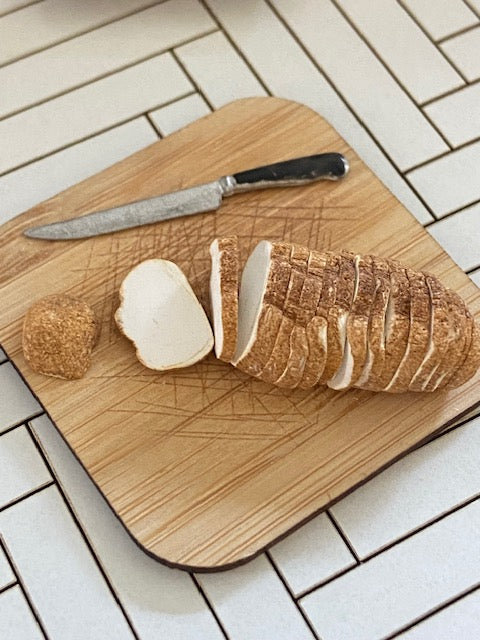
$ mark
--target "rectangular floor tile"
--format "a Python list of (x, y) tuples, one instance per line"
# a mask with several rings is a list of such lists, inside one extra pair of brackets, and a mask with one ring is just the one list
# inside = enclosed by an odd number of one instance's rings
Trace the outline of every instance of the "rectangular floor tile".
[(156, 640), (163, 638), (170, 640), (220, 640), (224, 637), (214, 618), (190, 577), (187, 573), (168, 568), (147, 555), (136, 545), (115, 516), (95, 486), (47, 417), (43, 416), (33, 421), (33, 428), (58, 475), (61, 483), (73, 506), (117, 594), (133, 624), (141, 640)]
[[(4, 588), (8, 585), (16, 581), (16, 577), (11, 568), (7, 558), (2, 549), (0, 547), (0, 589)], [(3, 637), (0, 632), (0, 638)], [(0, 616), (1, 619), (1, 613)]]
[(37, 488), (42, 486), (51, 481), (52, 479), (26, 428), (22, 426), (0, 436), (0, 507), (5, 505)]
[(7, 357), (5, 353), (1, 347), (0, 349), (0, 363), (5, 362), (3, 361), (7, 360)]
[(331, 511), (360, 557), (367, 556), (480, 493), (480, 480), (478, 474), (478, 453), (480, 449), (480, 418), (477, 418), (410, 454), (362, 486), (332, 507)]
[(326, 514), (321, 514), (269, 549), (273, 560), (285, 578), (293, 592), (297, 596), (308, 589), (332, 577), (341, 571), (356, 564), (355, 559)]
[[(329, 122), (354, 149), (366, 163), (417, 219), (422, 223), (431, 221), (432, 217), (375, 143), (369, 134), (354, 116), (329, 83), (311, 61), (294, 38), (267, 4), (259, 0), (249, 0), (240, 4), (223, 0), (207, 0), (208, 5), (214, 12), (217, 18), (246, 58), (255, 69), (273, 95), (303, 103), (316, 111)], [(269, 38), (265, 38), (265, 33), (269, 33)]]
[(322, 640), (370, 640), (387, 636), (478, 583), (480, 572), (480, 500), (477, 500), (356, 568), (302, 599), (301, 603)]
[[(405, 170), (409, 167), (447, 150), (449, 148), (412, 101), (329, 0), (306, 0), (301, 12), (288, 0), (273, 0), (273, 4), (282, 14), (318, 64), (331, 79), (338, 90), (401, 170)], [(342, 48), (348, 55), (339, 55), (338, 42), (342, 42)]]
[(120, 608), (109, 590), (84, 541), (56, 488), (50, 487), (38, 493), (0, 513), (0, 529), (10, 553), (34, 604), (50, 635), (65, 640), (85, 638), (99, 638), (132, 639), (133, 635)]
[(42, 408), (32, 394), (29, 389), (10, 362), (6, 362), (0, 365), (0, 433), (9, 427), (21, 422), (42, 410)]
[(410, 16), (395, 0), (385, 0), (374, 2), (370, 0), (340, 0), (339, 4), (394, 75), (418, 103), (429, 100), (445, 92), (464, 85), (462, 78)]
[(436, 0), (435, 5), (435, 10), (432, 12), (432, 7), (431, 0), (402, 0), (403, 4), (414, 14), (423, 27), (431, 36), (435, 41), (446, 37), (454, 33), (477, 23), (478, 19), (474, 12), (461, 0)]
[(440, 640), (462, 640), (475, 639), (478, 635), (480, 627), (480, 588), (474, 592), (462, 598), (418, 624), (408, 631), (400, 635), (400, 640), (425, 640), (429, 639)]
[(480, 287), (480, 269), (479, 269), (474, 272), (470, 274), (470, 277), (476, 285)]
[(313, 636), (288, 593), (265, 556), (261, 556), (245, 565), (225, 572), (213, 574), (201, 574), (197, 577), (224, 626), (230, 640), (255, 640), (271, 638), (278, 640), (312, 640)]
[(146, 118), (142, 116), (136, 119), (97, 135), (39, 160), (17, 170), (0, 177), (0, 224), (44, 200), (102, 170), (133, 153), (156, 141), (158, 137)]
[(438, 218), (446, 214), (477, 201), (480, 197), (480, 183), (478, 169), (480, 162), (480, 142), (476, 142), (451, 153), (408, 173), (407, 177), (409, 181), (430, 206)]
[(27, 107), (74, 88), (176, 46), (189, 39), (203, 35), (216, 27), (208, 13), (197, 0), (169, 0), (95, 30), (52, 47), (0, 69), (0, 117)]
[(464, 271), (480, 266), (480, 203), (475, 205), (437, 222), (429, 226), (428, 230), (431, 234)]
[(441, 44), (441, 47), (448, 57), (464, 75), (470, 82), (480, 78), (480, 25), (474, 29), (450, 39)]
[(266, 95), (265, 91), (252, 72), (228, 41), (224, 34), (217, 32), (175, 49), (177, 55), (215, 109), (233, 100), (246, 97)]
[(186, 126), (192, 122), (204, 116), (208, 115), (211, 111), (204, 99), (197, 93), (174, 102), (166, 106), (149, 113), (149, 117), (158, 131), (162, 136), (166, 136)]
[(0, 16), (4, 15), (10, 12), (33, 3), (36, 0), (2, 0), (0, 3)]
[(44, 636), (30, 609), (28, 604), (19, 586), (15, 586), (0, 594), (0, 638), (15, 640), (43, 640)]
[(184, 95), (192, 90), (192, 86), (171, 55), (167, 53), (148, 60), (13, 116), (0, 122), (0, 136), (4, 150), (0, 158), (0, 172), (8, 170), (99, 132)]
[(425, 107), (425, 111), (453, 146), (458, 146), (474, 139), (480, 137), (480, 84), (476, 83), (438, 100)]
[(113, 2), (109, 0), (96, 0), (93, 6), (83, 3), (66, 3), (62, 0), (45, 0), (4, 16), (0, 21), (0, 64), (3, 64), (84, 32), (134, 12), (143, 7), (151, 4), (151, 0), (117, 0)]

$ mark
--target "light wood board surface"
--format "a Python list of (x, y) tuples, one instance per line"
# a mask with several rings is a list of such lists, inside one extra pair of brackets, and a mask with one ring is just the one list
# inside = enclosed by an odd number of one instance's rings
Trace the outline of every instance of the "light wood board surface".
[[(299, 104), (275, 98), (251, 98), (231, 104), (28, 211), (2, 227), (0, 237), (0, 341), (131, 535), (147, 552), (169, 564), (195, 570), (216, 570), (247, 560), (479, 402), (479, 374), (460, 389), (429, 394), (376, 394), (358, 390), (336, 392), (323, 387), (307, 391), (285, 391), (252, 379), (210, 355), (195, 366), (169, 373), (150, 372), (137, 362), (132, 345), (118, 331), (113, 319), (120, 283), (131, 268), (145, 258), (160, 257), (174, 261), (183, 269), (204, 306), (208, 309), (209, 244), (217, 236), (238, 234), (243, 263), (259, 239), (288, 240), (318, 249), (345, 249), (398, 259), (408, 265), (435, 273), (444, 283), (458, 291), (477, 315), (480, 310), (480, 291), (319, 115)], [(27, 227), (77, 215), (197, 184), (256, 165), (326, 151), (344, 152), (352, 169), (345, 180), (247, 193), (227, 198), (219, 211), (143, 227), (87, 240), (52, 242), (27, 239), (20, 233)], [(32, 373), (21, 356), (22, 317), (33, 300), (58, 291), (81, 297), (94, 306), (101, 319), (102, 331), (92, 367), (82, 380), (69, 382)]]

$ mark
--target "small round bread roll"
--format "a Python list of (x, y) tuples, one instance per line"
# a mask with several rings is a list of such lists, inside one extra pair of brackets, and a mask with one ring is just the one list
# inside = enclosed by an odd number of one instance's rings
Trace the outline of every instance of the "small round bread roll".
[(46, 375), (71, 380), (83, 377), (91, 364), (91, 353), (98, 337), (98, 324), (93, 309), (84, 301), (67, 295), (55, 294), (40, 299), (31, 306), (25, 316), (23, 328), (23, 351), (25, 359), (34, 371)]

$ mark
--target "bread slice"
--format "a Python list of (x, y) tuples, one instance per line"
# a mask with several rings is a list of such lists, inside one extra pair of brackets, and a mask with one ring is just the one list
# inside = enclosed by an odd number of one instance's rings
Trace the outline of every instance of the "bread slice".
[(120, 305), (115, 314), (115, 320), (119, 328), (135, 345), (137, 357), (146, 367), (157, 370), (166, 370), (187, 367), (200, 360), (212, 350), (214, 341), (212, 331), (207, 317), (184, 274), (176, 264), (163, 259), (150, 259), (140, 263), (129, 272), (120, 287)]
[(430, 338), (431, 324), (431, 308), (430, 293), (424, 275), (406, 267), (405, 271), (409, 282), (410, 296), (410, 310), (408, 344), (402, 359), (390, 383), (385, 390), (389, 392), (396, 393), (407, 391), (410, 384), (421, 364), (427, 352)]
[(239, 299), (237, 349), (231, 361), (233, 365), (252, 376), (259, 377), (270, 358), (274, 349), (283, 319), (283, 309), (292, 271), (290, 261), (291, 245), (286, 243), (272, 243), (268, 241), (261, 241), (255, 248), (249, 257), (244, 268), (241, 280)]
[(391, 263), (390, 273), (391, 293), (387, 309), (385, 327), (385, 355), (384, 366), (376, 387), (369, 385), (370, 389), (382, 391), (388, 387), (402, 360), (408, 345), (410, 326), (410, 293), (409, 282), (404, 268), (399, 267)]
[(233, 358), (236, 348), (238, 328), (238, 299), (239, 277), (239, 254), (237, 236), (216, 239), (210, 244), (211, 265), (210, 288), (210, 295), (215, 342), (215, 354), (218, 359), (228, 362)]
[(466, 342), (467, 338), (467, 333), (471, 338), (471, 331), (467, 330), (470, 323), (468, 315), (468, 311), (464, 302), (455, 292), (447, 288), (444, 288), (444, 297), (446, 306), (447, 314), (450, 319), (450, 329), (446, 345), (446, 349), (442, 359), (431, 376), (423, 391), (432, 391), (439, 387), (443, 379), (451, 377), (454, 372), (460, 365), (468, 347)]
[(53, 294), (35, 301), (27, 311), (23, 323), (22, 346), (25, 359), (33, 371), (46, 375), (71, 380), (82, 378), (91, 365), (91, 354), (99, 336), (100, 324), (93, 309), (83, 300), (63, 294)]
[(445, 380), (444, 384), (438, 386), (438, 388), (443, 387), (448, 389), (455, 388), (462, 385), (470, 379), (477, 371), (480, 365), (480, 328), (471, 315), (471, 314), (468, 310), (468, 314), (472, 319), (471, 328), (471, 339), (469, 342), (469, 347), (465, 356), (458, 368), (453, 373), (450, 377)]
[(448, 313), (445, 295), (445, 289), (437, 279), (429, 274), (424, 274), (426, 284), (429, 290), (430, 303), (431, 307), (430, 328), (429, 340), (426, 353), (417, 371), (410, 382), (409, 390), (419, 392), (424, 391), (430, 379), (440, 364), (448, 348), (452, 322), (451, 317)]
[(355, 269), (355, 284), (352, 305), (347, 318), (345, 349), (342, 364), (336, 375), (327, 385), (334, 389), (344, 389), (354, 385), (361, 375), (366, 359), (369, 317), (374, 298), (375, 286), (371, 256), (364, 256), (356, 255), (354, 263)]
[(324, 272), (328, 254), (315, 251), (311, 251), (309, 257), (306, 277), (300, 301), (301, 308), (305, 310), (305, 331), (308, 348), (307, 357), (301, 379), (298, 384), (299, 388), (308, 389), (317, 384), (323, 372), (326, 360), (327, 350), (327, 319), (316, 315), (322, 291)]
[(317, 309), (317, 315), (325, 320), (327, 325), (327, 344), (325, 365), (317, 384), (326, 384), (337, 370), (341, 363), (343, 356), (344, 341), (340, 335), (337, 319), (330, 311), (335, 305), (337, 287), (340, 275), (341, 259), (340, 254), (333, 253), (329, 253), (325, 264), (322, 291)]
[(375, 289), (373, 302), (371, 308), (368, 326), (366, 360), (361, 375), (353, 386), (361, 388), (367, 388), (370, 380), (378, 381), (382, 372), (385, 360), (385, 321), (391, 293), (390, 272), (390, 265), (389, 261), (372, 256), (370, 256), (372, 263), (375, 282)]

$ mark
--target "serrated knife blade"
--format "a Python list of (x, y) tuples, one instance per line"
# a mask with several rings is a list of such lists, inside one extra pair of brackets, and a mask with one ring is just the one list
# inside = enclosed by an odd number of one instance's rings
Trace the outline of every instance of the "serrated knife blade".
[(56, 240), (82, 239), (184, 216), (216, 210), (220, 207), (223, 197), (243, 191), (270, 187), (299, 185), (322, 179), (337, 180), (345, 175), (349, 168), (347, 160), (340, 153), (325, 153), (281, 162), (222, 177), (215, 181), (147, 199), (61, 221), (27, 229), (23, 232), (27, 237), (39, 239)]

